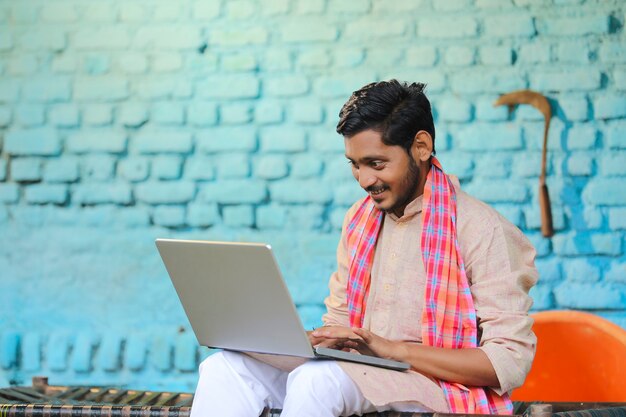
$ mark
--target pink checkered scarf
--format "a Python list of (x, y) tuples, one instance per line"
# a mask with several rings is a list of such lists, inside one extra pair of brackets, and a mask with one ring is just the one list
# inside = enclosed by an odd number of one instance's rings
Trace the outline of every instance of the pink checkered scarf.
[[(424, 345), (448, 348), (477, 348), (477, 319), (463, 261), (460, 254), (456, 230), (456, 195), (453, 185), (436, 158), (432, 157), (432, 165), (427, 177), (423, 198), (423, 223), (421, 239), (422, 254), (427, 276), (422, 324), (422, 337)], [(368, 195), (362, 202), (347, 227), (347, 241), (350, 260), (347, 299), (351, 326), (362, 327), (369, 288), (374, 252), (384, 213), (376, 208)], [(488, 414), (512, 414), (512, 404), (507, 394), (500, 396), (492, 390), (479, 387), (466, 387), (457, 383), (439, 381), (452, 413)]]

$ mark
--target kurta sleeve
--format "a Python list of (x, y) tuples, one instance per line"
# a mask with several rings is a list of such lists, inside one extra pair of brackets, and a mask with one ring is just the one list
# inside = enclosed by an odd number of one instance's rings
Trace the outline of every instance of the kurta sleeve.
[(356, 209), (358, 202), (348, 210), (344, 219), (341, 236), (337, 250), (337, 269), (331, 276), (329, 282), (329, 295), (325, 300), (327, 311), (323, 316), (322, 319), (325, 326), (349, 326), (349, 316), (347, 302), (347, 288), (349, 263), (349, 259), (347, 247), (346, 228)]
[(529, 289), (537, 283), (538, 275), (534, 262), (536, 252), (532, 245), (519, 229), (497, 214), (482, 225), (482, 230), (466, 261), (466, 269), (475, 305), (479, 327), (480, 348), (488, 357), (494, 368), (501, 386), (494, 391), (501, 395), (522, 385), (531, 366), (536, 346), (536, 338), (531, 329), (533, 321), (528, 315), (533, 300), (528, 296)]

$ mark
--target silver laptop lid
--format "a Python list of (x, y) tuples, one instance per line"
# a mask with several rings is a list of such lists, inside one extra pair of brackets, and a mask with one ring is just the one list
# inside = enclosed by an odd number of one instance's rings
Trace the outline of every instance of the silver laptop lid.
[(244, 351), (310, 357), (314, 354), (270, 247), (263, 244), (216, 242), (165, 239), (157, 239), (156, 244), (191, 325), (199, 343), (205, 346)]

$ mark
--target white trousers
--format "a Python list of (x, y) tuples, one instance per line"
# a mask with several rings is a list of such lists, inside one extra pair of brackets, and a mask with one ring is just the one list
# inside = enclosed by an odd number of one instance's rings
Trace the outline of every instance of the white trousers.
[(281, 417), (334, 417), (388, 410), (420, 412), (426, 410), (418, 404), (402, 402), (380, 407), (376, 407), (365, 398), (350, 377), (344, 373), (335, 361), (309, 361), (288, 373), (243, 354), (225, 351), (213, 354), (201, 363), (199, 380), (191, 411), (191, 417), (258, 417), (265, 407), (283, 409)]

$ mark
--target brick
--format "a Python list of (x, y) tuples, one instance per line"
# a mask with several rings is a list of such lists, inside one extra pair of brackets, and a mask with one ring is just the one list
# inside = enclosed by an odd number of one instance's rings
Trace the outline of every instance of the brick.
[(248, 179), (228, 179), (221, 180), (201, 186), (198, 200), (207, 203), (234, 204), (257, 204), (262, 202), (266, 199), (267, 193), (267, 187), (264, 181)]
[(303, 154), (304, 155), (297, 155), (292, 158), (290, 158), (291, 162), (291, 168), (290, 173), (293, 177), (300, 178), (308, 178), (317, 176), (322, 172), (323, 164), (319, 157), (316, 156)]
[(254, 211), (252, 206), (246, 205), (239, 205), (235, 206), (230, 206), (224, 207), (223, 212), (223, 221), (226, 226), (233, 227), (252, 227), (254, 224)]
[(103, 338), (98, 350), (98, 354), (97, 367), (105, 371), (113, 372), (114, 371), (118, 371), (122, 365), (121, 361), (122, 355), (122, 345), (123, 341), (121, 336), (116, 334), (106, 334)]
[(279, 123), (283, 121), (283, 107), (279, 102), (275, 101), (270, 101), (264, 100), (256, 104), (254, 110), (254, 119), (257, 124), (272, 124)]
[(260, 150), (266, 152), (300, 152), (306, 150), (306, 136), (304, 130), (300, 128), (292, 127), (291, 128), (283, 126), (279, 128), (268, 127), (261, 130), (260, 137)]
[(531, 64), (543, 63), (547, 63), (551, 61), (551, 48), (550, 44), (543, 42), (530, 42), (520, 46), (519, 50), (518, 61), (522, 63)]
[(339, 205), (350, 206), (360, 199), (366, 196), (364, 191), (358, 184), (355, 180), (350, 182), (338, 184), (333, 187), (333, 203)]
[(342, 156), (345, 151), (344, 141), (343, 137), (328, 129), (323, 129), (319, 130), (314, 130), (309, 134), (310, 138), (310, 149), (318, 152), (324, 152), (341, 153)]
[(605, 131), (606, 144), (612, 149), (626, 149), (626, 141), (624, 141), (624, 137), (626, 137), (626, 122), (622, 121), (607, 124), (606, 133)]
[(323, 121), (324, 113), (321, 103), (306, 99), (293, 101), (289, 107), (289, 110), (292, 120), (297, 123), (308, 124), (319, 124)]
[[(406, 23), (397, 19), (384, 18), (368, 16), (368, 17), (353, 21), (349, 21), (345, 27), (345, 38), (360, 41), (370, 41), (379, 39), (400, 38), (406, 33), (407, 29)], [(372, 30), (373, 26), (378, 29)]]
[(438, 101), (437, 105), (435, 106), (438, 111), (439, 117), (442, 121), (451, 122), (469, 122), (472, 118), (472, 108), (471, 104), (464, 100), (453, 97), (446, 97)]
[[(6, 127), (10, 125), (13, 117), (12, 108), (8, 106), (1, 106), (0, 104), (0, 127)], [(1, 141), (0, 144), (1, 146)]]
[(77, 127), (80, 121), (79, 110), (77, 106), (73, 104), (57, 104), (52, 107), (49, 112), (49, 121), (54, 125), (58, 127), (68, 128)]
[(152, 55), (152, 65), (151, 67), (153, 72), (160, 73), (176, 72), (181, 70), (183, 67), (183, 62), (182, 57), (180, 53), (175, 52), (173, 53), (158, 53)]
[(84, 56), (82, 66), (85, 73), (89, 75), (101, 75), (105, 74), (109, 72), (111, 67), (111, 61), (110, 56), (99, 53), (91, 53)]
[(582, 154), (579, 153), (575, 154), (571, 154), (567, 160), (567, 171), (570, 175), (575, 176), (588, 176), (592, 175), (593, 171), (593, 158), (585, 153)]
[(200, 30), (197, 26), (189, 25), (185, 26), (177, 25), (156, 25), (148, 26), (147, 25), (139, 28), (136, 33), (132, 43), (136, 49), (145, 50), (153, 49), (160, 50), (185, 50), (198, 48), (202, 43), (202, 38)]
[(256, 211), (256, 224), (259, 229), (282, 229), (285, 225), (287, 221), (287, 212), (286, 208), (275, 204), (270, 204), (270, 205), (258, 207)]
[(493, 93), (500, 94), (504, 91), (511, 91), (528, 88), (525, 76), (515, 69), (486, 70), (482, 69), (480, 70), (468, 70), (461, 73), (451, 75), (450, 83), (446, 86), (445, 79), (440, 80), (442, 85), (438, 85), (439, 90), (451, 87), (452, 91), (456, 93), (467, 94), (478, 94)]
[(626, 263), (618, 260), (613, 260), (610, 265), (610, 268), (607, 269), (604, 274), (605, 281), (611, 282), (626, 283)]
[(220, 222), (220, 217), (217, 204), (209, 204), (193, 203), (188, 205), (187, 211), (186, 224), (187, 224), (193, 227), (207, 227), (216, 224)]
[(252, 71), (258, 69), (258, 65), (256, 57), (251, 53), (239, 52), (237, 53), (225, 55), (221, 57), (221, 67), (223, 71), (227, 72), (248, 71)]
[(228, 2), (225, 6), (225, 18), (232, 20), (240, 20), (249, 19), (257, 13), (257, 5), (251, 1), (247, 0), (235, 0)]
[(512, 162), (510, 155), (503, 155), (499, 153), (485, 153), (485, 154), (477, 157), (476, 159), (474, 172), (476, 176), (491, 178), (501, 178), (510, 177)]
[(506, 106), (500, 106), (494, 107), (493, 104), (498, 97), (481, 97), (476, 101), (475, 110), (475, 116), (478, 121), (504, 121), (508, 119), (508, 110)]
[(197, 340), (192, 332), (187, 332), (177, 335), (175, 343), (174, 364), (175, 368), (184, 372), (195, 372), (197, 369), (198, 354), (197, 353)]
[(157, 206), (154, 210), (152, 215), (153, 223), (159, 226), (170, 227), (180, 227), (185, 225), (185, 220), (186, 216), (185, 212), (185, 208), (180, 206)]
[(564, 270), (566, 279), (571, 282), (577, 282), (588, 283), (600, 281), (600, 271), (598, 267), (591, 264), (588, 260), (582, 259), (564, 260)]
[(131, 148), (135, 151), (142, 154), (165, 153), (173, 153), (184, 154), (190, 152), (193, 145), (191, 133), (180, 131), (163, 131), (165, 130), (156, 131), (142, 130), (132, 139)]
[(132, 193), (129, 185), (125, 183), (82, 183), (77, 185), (73, 192), (72, 201), (78, 204), (103, 204), (107, 203), (124, 204), (130, 204), (132, 201)]
[(42, 105), (34, 105), (25, 104), (17, 106), (15, 110), (15, 120), (20, 126), (25, 127), (35, 127), (43, 125), (45, 121), (45, 117), (44, 108)]
[(151, 171), (151, 177), (160, 180), (174, 180), (180, 178), (182, 167), (182, 159), (177, 156), (157, 156), (152, 160)]
[(41, 19), (46, 22), (57, 23), (65, 23), (76, 22), (79, 16), (76, 8), (74, 4), (68, 2), (66, 3), (55, 2), (51, 4), (45, 4), (42, 8), (40, 14)]
[(539, 33), (552, 36), (568, 36), (601, 35), (609, 33), (610, 27), (610, 16), (586, 16), (582, 17), (572, 17), (550, 18), (540, 19), (538, 25)]
[(88, 373), (92, 371), (92, 355), (98, 342), (97, 338), (95, 336), (88, 334), (79, 334), (76, 339), (72, 354), (72, 369), (78, 373)]
[(116, 11), (111, 5), (107, 4), (91, 4), (84, 9), (83, 15), (83, 19), (89, 22), (112, 23), (116, 21)]
[(140, 371), (146, 366), (146, 355), (148, 347), (146, 339), (141, 335), (133, 335), (131, 334), (126, 341), (126, 345), (124, 351), (123, 362), (130, 371)]
[(365, 57), (365, 53), (362, 49), (352, 48), (347, 48), (335, 47), (331, 52), (332, 57), (331, 60), (334, 66), (340, 68), (354, 68), (358, 66), (363, 63)]
[(7, 72), (12, 75), (23, 76), (31, 76), (38, 72), (39, 68), (39, 61), (36, 56), (32, 55), (20, 55), (9, 59), (7, 67)]
[(139, 201), (151, 204), (168, 204), (185, 203), (191, 201), (195, 197), (196, 187), (192, 182), (177, 181), (175, 182), (147, 182), (138, 184), (135, 189), (135, 196)]
[(261, 68), (268, 72), (286, 71), (290, 71), (293, 67), (292, 62), (292, 53), (288, 51), (283, 48), (279, 49), (274, 49), (268, 48), (263, 57), (261, 63)]
[(126, 133), (120, 131), (108, 130), (84, 130), (69, 135), (66, 141), (66, 149), (73, 153), (88, 153), (95, 152), (118, 153), (122, 153), (126, 151), (127, 143), (128, 139)]
[(115, 171), (115, 167), (116, 159), (111, 156), (102, 154), (100, 155), (90, 155), (82, 157), (79, 164), (81, 176), (82, 179), (85, 179), (97, 181), (106, 181), (111, 179)]
[(252, 120), (252, 106), (248, 103), (244, 103), (237, 102), (233, 103), (226, 103), (220, 106), (220, 120), (222, 124), (246, 124)]
[(608, 177), (613, 176), (626, 176), (626, 152), (613, 151), (607, 154), (601, 156), (598, 164), (601, 174)]
[(300, 52), (297, 57), (296, 64), (296, 68), (301, 69), (318, 68), (316, 69), (327, 68), (331, 65), (331, 58), (330, 53), (326, 49), (318, 48), (312, 48)]
[(587, 100), (583, 97), (564, 97), (559, 100), (560, 106), (567, 120), (576, 121), (584, 121), (588, 120), (589, 114), (589, 104)]
[(41, 158), (16, 158), (11, 161), (11, 178), (15, 181), (37, 181), (41, 180), (42, 162)]
[(3, 159), (0, 159), (0, 181), (5, 181), (7, 177), (7, 166), (8, 168), (7, 160)]
[(542, 259), (536, 261), (536, 266), (539, 273), (540, 278), (542, 282), (558, 282), (562, 280), (562, 261), (557, 258), (552, 258), (546, 260)]
[(440, 38), (444, 39), (461, 38), (471, 38), (476, 36), (478, 32), (478, 25), (476, 20), (471, 17), (444, 17), (437, 19), (422, 19), (417, 22), (417, 35), (421, 38)]
[(502, 15), (485, 18), (484, 25), (484, 30), (486, 35), (496, 37), (530, 37), (534, 36), (536, 32), (534, 22), (532, 16), (516, 15), (512, 15)]
[(213, 180), (215, 177), (215, 168), (212, 159), (207, 157), (201, 156), (193, 156), (186, 159), (185, 163), (184, 172), (184, 178), (194, 180)]
[(66, 53), (57, 55), (52, 58), (51, 65), (52, 72), (55, 73), (70, 74), (76, 72), (78, 67), (78, 56), (74, 54), (70, 53)]
[(46, 355), (46, 361), (49, 369), (58, 372), (66, 371), (68, 364), (68, 354), (73, 344), (73, 342), (67, 334), (60, 332), (55, 332), (50, 335), (45, 349)]
[(298, 75), (282, 75), (280, 76), (273, 76), (269, 77), (264, 80), (264, 93), (270, 96), (279, 97), (289, 97), (303, 95), (309, 91), (309, 82), (307, 77)]
[[(4, 184), (0, 183), (0, 202), (5, 203), (17, 203), (19, 200), (19, 188), (17, 184)], [(2, 217), (6, 220), (6, 213), (7, 212), (3, 211)]]
[(259, 178), (272, 180), (273, 179), (277, 179), (285, 177), (288, 173), (288, 168), (286, 158), (282, 155), (263, 155), (256, 160), (254, 166), (254, 176)]
[(215, 29), (210, 32), (209, 40), (209, 44), (221, 47), (237, 47), (253, 45), (262, 45), (267, 43), (269, 38), (269, 34), (266, 28), (260, 26), (243, 29), (241, 28), (235, 29), (231, 28)]
[(554, 251), (557, 255), (566, 256), (587, 256), (600, 255), (619, 256), (621, 248), (621, 242), (620, 235), (616, 233), (581, 233), (565, 235), (561, 234), (553, 236)]
[(0, 51), (8, 51), (12, 49), (14, 45), (14, 41), (13, 36), (10, 32), (6, 31), (2, 31), (1, 33), (0, 31)]
[(158, 102), (152, 105), (151, 118), (156, 124), (163, 125), (179, 126), (184, 124), (185, 118), (185, 110), (182, 104), (171, 102)]
[(78, 30), (73, 38), (73, 46), (78, 50), (113, 50), (126, 49), (129, 47), (131, 40), (128, 30), (125, 26), (108, 26), (99, 26), (88, 28), (82, 28)]
[(5, 136), (4, 151), (11, 155), (32, 155), (51, 156), (58, 155), (61, 150), (61, 142), (56, 131), (48, 128), (38, 128), (34, 129), (25, 129), (15, 130), (7, 132)]
[(140, 228), (144, 229), (150, 225), (150, 217), (147, 208), (143, 207), (125, 207), (117, 211), (115, 222), (120, 225), (131, 228)]
[(133, 156), (119, 161), (118, 165), (118, 169), (119, 175), (123, 178), (133, 182), (142, 181), (148, 178), (150, 171), (150, 162), (148, 158), (142, 157)]
[(69, 101), (71, 97), (71, 86), (69, 78), (56, 76), (57, 77), (50, 77), (29, 79), (27, 83), (24, 84), (22, 91), (23, 98), (28, 101), (41, 102), (58, 102)]
[(498, 150), (518, 150), (522, 148), (522, 142), (521, 129), (517, 126), (511, 124), (503, 125), (494, 125), (482, 123), (475, 123), (459, 130), (458, 138), (455, 138), (455, 143), (463, 150), (473, 151)]
[(217, 174), (219, 178), (244, 178), (249, 176), (251, 170), (249, 156), (246, 154), (230, 154), (226, 155), (221, 155), (219, 159), (217, 159), (216, 164)]
[(601, 76), (600, 72), (594, 69), (572, 69), (567, 71), (539, 71), (530, 74), (530, 82), (531, 88), (541, 91), (591, 91), (601, 88)]
[(437, 50), (432, 46), (418, 46), (416, 47), (410, 47), (406, 49), (405, 54), (405, 64), (410, 67), (431, 67), (435, 65), (437, 61)]
[(314, 81), (314, 92), (322, 98), (340, 98), (345, 102), (346, 98), (350, 96), (352, 92), (371, 82), (376, 78), (372, 72), (368, 71), (355, 71), (348, 74), (340, 74), (329, 76), (323, 76), (317, 77)]
[(607, 119), (622, 118), (626, 117), (626, 96), (611, 94), (607, 94), (596, 98), (593, 103), (594, 110), (594, 114), (597, 119)]
[(582, 195), (583, 200), (586, 204), (595, 205), (607, 205), (611, 206), (620, 205), (626, 205), (626, 193), (615, 192), (618, 190), (622, 190), (626, 188), (626, 178), (615, 178), (595, 178), (589, 181), (583, 190)]
[[(552, 254), (552, 247), (550, 239), (544, 237), (538, 233), (534, 234), (526, 233), (526, 236), (530, 239), (531, 243), (535, 248), (537, 252), (537, 256), (541, 258), (545, 257)], [(543, 276), (540, 272), (540, 277), (544, 277)]]
[(18, 354), (20, 342), (20, 333), (9, 331), (5, 331), (0, 339), (0, 366), (5, 369), (9, 369), (18, 366)]
[(549, 286), (538, 284), (530, 289), (529, 294), (533, 301), (532, 310), (545, 310), (549, 309), (554, 308), (554, 297), (553, 292), (551, 287)]
[(362, 0), (350, 2), (346, 2), (342, 0), (329, 0), (328, 7), (328, 11), (332, 13), (336, 13), (357, 14), (363, 14), (368, 12), (371, 8), (371, 4), (369, 0)]
[(444, 61), (447, 65), (460, 67), (461, 66), (472, 66), (475, 62), (475, 57), (476, 53), (474, 48), (462, 46), (451, 46), (446, 48), (444, 54)]
[(449, 153), (440, 159), (445, 171), (456, 176), (460, 179), (471, 179), (473, 175), (474, 165), (473, 159), (464, 153)]
[[(289, 206), (287, 209), (287, 219), (285, 227), (288, 229), (313, 230), (318, 230), (324, 225), (324, 205), (308, 205), (306, 206)], [(313, 299), (320, 299), (324, 297), (320, 295), (308, 299), (308, 302), (312, 302)], [(296, 293), (294, 295), (294, 299), (298, 299), (300, 295)]]
[(615, 88), (619, 89), (620, 90), (626, 90), (626, 70), (615, 69), (613, 73), (613, 77)]
[(568, 216), (568, 223), (571, 229), (584, 231), (585, 230), (592, 230), (599, 229), (603, 223), (603, 216), (601, 210), (596, 208), (587, 206), (583, 208), (579, 206), (566, 206), (565, 209)]
[(152, 18), (153, 21), (164, 22), (172, 22), (178, 20), (181, 16), (182, 8), (177, 5), (173, 4), (159, 4), (154, 7), (154, 12)]
[(196, 139), (198, 151), (206, 153), (223, 152), (235, 151), (240, 152), (252, 151), (256, 149), (257, 143), (256, 129), (247, 126), (245, 127), (221, 127), (206, 131), (199, 132)]
[(37, 333), (28, 332), (22, 335), (20, 350), (21, 354), (21, 361), (22, 369), (26, 372), (36, 372), (41, 370), (42, 354), (41, 344), (42, 346), (41, 336)]
[(187, 122), (195, 126), (202, 127), (215, 125), (217, 122), (217, 107), (214, 103), (204, 102), (192, 102), (187, 109)]
[(470, 194), (481, 200), (489, 203), (506, 202), (511, 202), (522, 203), (528, 201), (528, 188), (523, 184), (507, 180), (491, 179), (487, 182), (474, 180), (474, 181), (465, 187), (465, 191)]
[(148, 66), (148, 60), (145, 54), (139, 53), (132, 53), (128, 52), (121, 55), (117, 58), (119, 67), (122, 72), (129, 74), (143, 74), (147, 72)]
[(220, 12), (220, 2), (194, 1), (192, 8), (192, 15), (195, 20), (204, 21), (211, 20), (219, 16)]
[(271, 199), (279, 203), (313, 203), (322, 204), (329, 203), (332, 199), (332, 187), (325, 185), (322, 181), (316, 180), (294, 180), (288, 179), (270, 183), (270, 191)]
[(44, 181), (53, 183), (58, 182), (73, 182), (77, 180), (79, 176), (79, 170), (78, 161), (74, 158), (65, 156), (58, 159), (50, 159), (46, 160), (43, 170), (43, 177)]
[(230, 75), (208, 76), (204, 81), (197, 83), (197, 90), (200, 97), (211, 99), (227, 99), (250, 98), (256, 98), (259, 96), (260, 86), (259, 80), (254, 75), (242, 74), (228, 74)]
[(111, 76), (96, 76), (87, 78), (78, 78), (74, 84), (74, 99), (79, 100), (112, 101), (126, 99), (129, 95), (129, 85), (127, 80), (123, 78)]
[(560, 308), (585, 309), (615, 309), (622, 308), (621, 293), (610, 285), (604, 284), (568, 283), (560, 284), (554, 291), (557, 304)]
[(145, 104), (137, 103), (124, 103), (119, 106), (117, 112), (117, 121), (127, 127), (139, 127), (146, 123), (149, 118), (148, 109)]
[(158, 335), (152, 338), (150, 353), (150, 361), (153, 367), (158, 370), (164, 372), (168, 371), (172, 369), (173, 347), (169, 338), (164, 335)]
[(612, 230), (622, 230), (626, 229), (626, 208), (622, 207), (616, 207), (608, 209), (609, 228)]
[(290, 43), (321, 42), (331, 42), (336, 40), (338, 35), (338, 31), (336, 27), (325, 20), (313, 18), (303, 19), (298, 19), (294, 18), (285, 24), (281, 25), (280, 32), (282, 41)]
[(560, 62), (579, 64), (587, 64), (591, 61), (592, 53), (588, 45), (583, 42), (578, 41), (576, 42), (561, 42), (558, 44), (557, 57)]
[(479, 49), (479, 54), (481, 63), (485, 65), (508, 66), (513, 65), (513, 52), (510, 47), (500, 46), (484, 46)]

